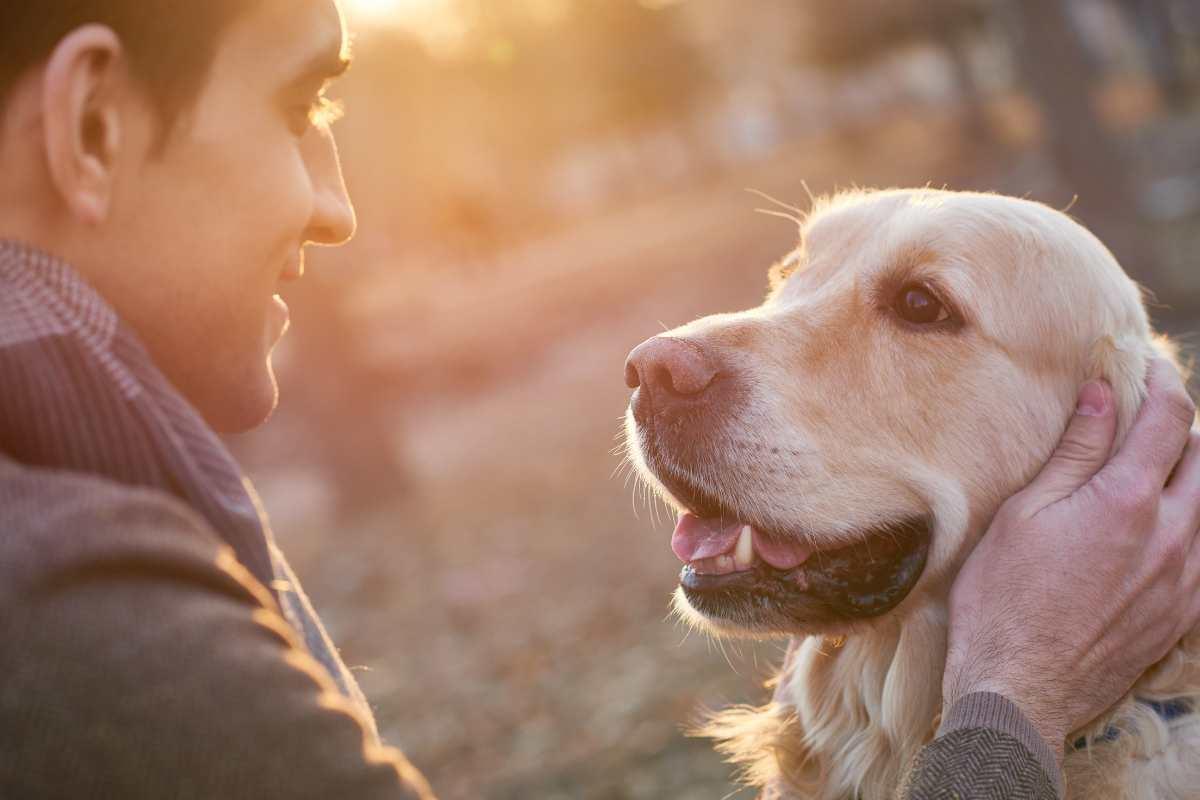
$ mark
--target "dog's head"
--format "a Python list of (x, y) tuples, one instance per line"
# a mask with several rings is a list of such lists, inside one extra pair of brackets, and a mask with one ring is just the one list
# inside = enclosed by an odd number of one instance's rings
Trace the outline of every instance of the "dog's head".
[(1146, 362), (1155, 346), (1139, 290), (1097, 239), (1066, 215), (1037, 203), (1003, 196), (922, 190), (846, 193), (823, 202), (803, 221), (800, 245), (772, 270), (770, 295), (757, 309), (703, 318), (644, 342), (629, 355), (625, 378), (634, 389), (626, 421), (630, 457), (653, 487), (682, 513), (671, 546), (685, 563), (675, 601), (680, 612), (718, 633), (755, 635), (841, 633), (892, 610), (945, 592), (956, 569), (1003, 501), (1029, 481), (1052, 451), (1070, 417), (1080, 383), (1101, 376), (1114, 384), (1121, 439), (1142, 398)]

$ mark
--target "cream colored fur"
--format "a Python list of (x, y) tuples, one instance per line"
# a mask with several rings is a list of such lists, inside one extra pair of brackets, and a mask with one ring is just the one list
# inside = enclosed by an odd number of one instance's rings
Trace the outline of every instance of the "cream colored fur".
[[(667, 334), (690, 337), (748, 369), (755, 378), (752, 395), (726, 448), (705, 465), (676, 465), (697, 483), (786, 529), (799, 530), (818, 548), (849, 543), (857, 530), (920, 512), (936, 519), (927, 565), (918, 585), (896, 609), (876, 619), (816, 632), (704, 620), (677, 594), (680, 614), (719, 635), (793, 636), (792, 646), (769, 705), (721, 712), (706, 730), (768, 797), (877, 800), (892, 796), (903, 769), (939, 726), (949, 583), (1003, 500), (1027, 483), (1049, 456), (1071, 415), (1077, 389), (1087, 378), (1104, 377), (1115, 387), (1120, 442), (1143, 399), (1147, 358), (1156, 351), (1175, 357), (1170, 345), (1151, 332), (1139, 290), (1098, 240), (1066, 215), (1037, 203), (992, 195), (915, 190), (846, 193), (821, 201), (802, 223), (802, 244), (775, 271), (772, 292), (762, 307), (704, 318)], [(1200, 713), (1167, 724), (1128, 697), (1078, 735), (1121, 727), (1120, 739), (1067, 755), (1065, 773), (1070, 798), (1200, 798)], [(930, 335), (897, 328), (884, 309), (888, 295), (910, 279), (935, 283), (967, 321), (960, 333)], [(1148, 698), (1200, 697), (1200, 636), (1192, 635), (1140, 679), (1132, 694)], [(784, 454), (764, 467), (764, 443)], [(666, 491), (643, 469), (648, 481), (668, 498)], [(635, 445), (630, 456), (643, 468)]]

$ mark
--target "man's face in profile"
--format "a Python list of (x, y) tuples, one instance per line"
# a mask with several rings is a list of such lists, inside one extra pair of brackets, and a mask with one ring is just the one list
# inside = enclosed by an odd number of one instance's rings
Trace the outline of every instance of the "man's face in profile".
[(122, 176), (115, 188), (110, 221), (117, 240), (117, 263), (106, 268), (104, 294), (137, 330), (164, 372), (217, 430), (242, 431), (261, 423), (275, 407), (277, 389), (268, 358), (287, 325), (287, 309), (275, 296), (282, 282), (301, 277), (303, 243), (339, 244), (353, 235), (354, 215), (342, 181), (336, 148), (323, 113), (322, 90), (345, 67), (343, 21), (334, 0), (264, 0), (233, 23), (219, 44), (206, 85), (156, 150), (163, 127), (148, 105), (126, 128)]

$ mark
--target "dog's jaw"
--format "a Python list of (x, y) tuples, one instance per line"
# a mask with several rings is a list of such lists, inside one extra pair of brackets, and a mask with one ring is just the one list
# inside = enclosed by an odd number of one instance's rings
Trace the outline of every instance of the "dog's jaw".
[[(628, 456), (651, 486), (677, 507), (702, 518), (743, 523), (755, 530), (756, 554), (750, 567), (719, 575), (703, 575), (688, 562), (682, 570), (675, 602), (679, 615), (703, 628), (727, 636), (785, 636), (842, 631), (855, 622), (883, 615), (901, 603), (920, 579), (930, 552), (935, 509), (914, 513), (908, 510), (865, 527), (832, 533), (813, 529), (801, 522), (769, 516), (771, 511), (756, 502), (753, 510), (745, 509), (725, 491), (705, 485), (694, 478), (683, 477), (679, 455), (663, 441), (655, 421), (644, 417), (639, 423), (631, 410), (627, 417)], [(784, 569), (772, 568), (770, 557), (758, 558), (757, 545), (765, 540), (814, 543), (812, 556), (802, 564)], [(720, 438), (724, 433), (717, 423), (702, 428), (704, 437)], [(798, 487), (803, 485), (803, 475), (795, 475)]]

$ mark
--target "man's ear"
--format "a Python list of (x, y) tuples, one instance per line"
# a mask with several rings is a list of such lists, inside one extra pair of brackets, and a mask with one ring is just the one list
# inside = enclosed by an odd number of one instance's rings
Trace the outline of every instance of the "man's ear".
[(122, 44), (111, 28), (96, 24), (89, 24), (76, 29), (61, 40), (50, 56), (45, 68), (42, 99), (43, 134), (48, 168), (54, 185), (68, 210), (85, 223), (95, 224), (104, 220), (108, 213), (114, 182), (114, 174), (121, 143), (121, 98), (128, 84)]

